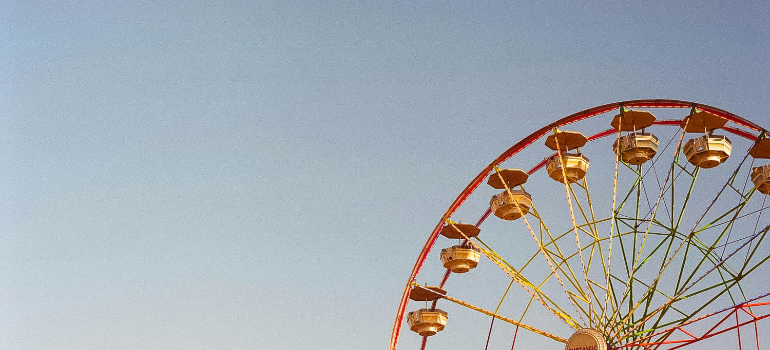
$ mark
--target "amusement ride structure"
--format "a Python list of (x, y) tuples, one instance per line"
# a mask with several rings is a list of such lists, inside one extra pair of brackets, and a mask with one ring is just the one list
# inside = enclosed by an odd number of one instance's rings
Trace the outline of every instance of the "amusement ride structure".
[(718, 108), (692, 102), (672, 100), (636, 100), (607, 104), (582, 111), (549, 124), (514, 144), (483, 169), (450, 205), (420, 251), (403, 292), (392, 331), (390, 347), (451, 348), (460, 347), (517, 348), (584, 350), (629, 349), (759, 349), (770, 328), (760, 320), (770, 316), (770, 267), (764, 264), (770, 257), (766, 236), (770, 227), (770, 216), (762, 214), (770, 205), (770, 136), (762, 126)]

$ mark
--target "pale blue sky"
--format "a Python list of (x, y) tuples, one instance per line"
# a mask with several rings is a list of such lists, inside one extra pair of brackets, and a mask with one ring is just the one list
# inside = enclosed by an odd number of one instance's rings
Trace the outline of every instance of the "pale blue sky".
[(400, 294), (420, 247), (446, 207), (479, 170), (515, 141), (551, 121), (592, 106), (626, 99), (663, 98), (690, 100), (716, 106), (770, 127), (770, 90), (770, 5), (767, 1), (711, 2), (527, 2), (303, 1), (285, 2), (23, 1), (0, 3), (0, 128), (0, 344), (11, 349), (385, 349)]

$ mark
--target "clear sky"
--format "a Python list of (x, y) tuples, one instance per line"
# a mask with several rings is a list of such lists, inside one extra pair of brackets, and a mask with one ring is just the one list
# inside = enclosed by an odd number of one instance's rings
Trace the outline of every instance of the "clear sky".
[(546, 1), (245, 1), (241, 2), (151, 1), (9, 1), (0, 2), (0, 345), (12, 349), (385, 349), (401, 292), (421, 245), (451, 201), (486, 164), (516, 141), (553, 120), (596, 105), (628, 99), (661, 98), (690, 100), (719, 107), (769, 127), (770, 123), (770, 3), (766, 1), (604, 1), (561, 3)]

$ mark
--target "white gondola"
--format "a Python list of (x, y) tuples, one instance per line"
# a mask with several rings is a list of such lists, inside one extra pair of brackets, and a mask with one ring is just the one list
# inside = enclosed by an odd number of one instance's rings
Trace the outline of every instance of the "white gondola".
[(532, 206), (532, 200), (531, 195), (523, 190), (511, 190), (509, 195), (508, 191), (505, 191), (492, 197), (490, 204), (491, 210), (495, 216), (505, 220), (515, 220), (527, 214)]
[(704, 135), (687, 141), (683, 147), (683, 152), (690, 163), (701, 168), (712, 168), (721, 164), (727, 160), (731, 153), (732, 149), (732, 144), (727, 137), (720, 135), (713, 135), (714, 130), (722, 128), (726, 123), (726, 119), (706, 111), (701, 111), (692, 114), (683, 120), (680, 126), (688, 133), (703, 133)]
[(635, 165), (640, 165), (652, 159), (658, 151), (659, 141), (653, 134), (647, 133), (634, 133), (620, 137), (613, 145), (613, 149), (616, 155), (620, 155), (620, 160), (628, 164)]
[(411, 330), (417, 333), (421, 336), (432, 336), (441, 331), (445, 328), (448, 318), (448, 314), (444, 311), (437, 309), (428, 309), (424, 308), (416, 311), (409, 312), (407, 318), (410, 329)]
[(476, 249), (469, 247), (458, 246), (447, 247), (441, 251), (440, 258), (445, 268), (449, 269), (454, 273), (465, 273), (476, 267), (481, 257), (480, 252)]
[(720, 135), (705, 135), (700, 137), (688, 140), (683, 147), (683, 151), (689, 162), (696, 166), (703, 168), (712, 168), (721, 164), (727, 160), (731, 153), (732, 148), (732, 144), (727, 137)]
[[(564, 182), (564, 176), (566, 173), (567, 181), (571, 183), (578, 181), (584, 178), (590, 165), (589, 159), (580, 153), (565, 153), (560, 156), (558, 154), (553, 156), (548, 159), (546, 167), (549, 177), (559, 182)], [(564, 164), (564, 172), (562, 169), (562, 161)]]

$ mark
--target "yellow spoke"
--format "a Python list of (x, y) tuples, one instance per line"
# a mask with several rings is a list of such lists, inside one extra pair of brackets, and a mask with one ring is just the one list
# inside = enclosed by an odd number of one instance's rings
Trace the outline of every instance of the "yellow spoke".
[[(644, 246), (652, 226), (653, 220), (656, 216), (660, 202), (663, 197), (672, 173), (670, 172), (663, 184), (663, 188), (654, 207), (655, 208), (653, 212), (647, 228), (641, 245), (637, 253), (631, 271), (623, 296), (623, 300), (625, 300), (626, 294), (631, 284)], [(633, 306), (619, 324), (621, 325), (627, 322), (633, 315), (636, 309), (644, 302), (654, 286), (658, 283), (664, 272), (673, 260), (673, 257), (677, 256), (679, 251), (686, 243), (688, 239), (684, 238), (669, 260), (663, 265), (658, 274), (646, 291)], [(686, 125), (684, 129), (683, 127), (674, 155), (674, 162), (677, 158), (677, 156), (681, 149), (682, 142), (684, 138)], [(614, 338), (622, 331), (618, 326), (610, 337)], [(640, 326), (645, 322), (641, 322), (628, 331), (631, 332)], [(671, 208), (672, 214), (673, 216), (673, 208)], [(667, 302), (664, 306), (668, 304)]]
[[(549, 242), (543, 245), (543, 250), (545, 247), (552, 246), (555, 248), (557, 253), (552, 253), (554, 252), (550, 250), (546, 250), (556, 256), (565, 261), (569, 259), (569, 257), (565, 258), (558, 245), (557, 241), (569, 235), (570, 230), (554, 238), (551, 234), (550, 230), (546, 227), (542, 220), (540, 220), (541, 225), (542, 229), (546, 232), (550, 240)], [(571, 276), (564, 276), (569, 280), (573, 287), (585, 295), (585, 292), (581, 284), (576, 281), (579, 279), (572, 269), (570, 265), (567, 265), (567, 268)], [(532, 210), (536, 212), (536, 208), (533, 202)], [(543, 237), (541, 231), (541, 243), (544, 242)]]
[[(459, 228), (450, 220), (447, 222), (468, 241), (468, 243), (477, 248), (488, 258), (513, 279), (524, 289), (543, 305), (547, 309), (570, 326), (576, 329), (579, 328), (578, 324), (573, 318), (568, 315), (552, 300), (545, 295), (522, 275), (477, 237), (475, 238), (488, 249), (483, 249), (476, 244)], [(557, 310), (548, 305), (546, 300), (554, 305)]]
[[(552, 271), (557, 280), (564, 290), (573, 306), (584, 324), (585, 322), (582, 315), (578, 310), (578, 308), (573, 298), (569, 296), (568, 290), (564, 284), (560, 276), (556, 271), (549, 255), (546, 254), (541, 243), (531, 226), (526, 216), (522, 214), (521, 217), (531, 234), (535, 242), (538, 246), (542, 254)], [(511, 191), (511, 190), (500, 174), (499, 168), (496, 167), (495, 169), (508, 194), (511, 201), (516, 205), (517, 209), (520, 213), (523, 213), (522, 207)], [(540, 220), (541, 226), (544, 226), (542, 220)]]
[[(577, 222), (576, 222), (574, 210), (570, 193), (570, 184), (566, 172), (566, 164), (559, 146), (558, 135), (556, 128), (554, 126), (553, 130), (555, 142), (557, 146), (557, 153), (561, 164), (562, 178), (569, 207), (571, 219), (573, 224), (575, 236), (576, 244), (578, 248), (583, 274), (586, 282), (586, 287), (589, 288), (588, 275), (582, 253), (579, 235), (577, 228)], [(588, 300), (589, 314), (591, 314), (592, 306), (591, 299), (586, 295)], [(589, 326), (592, 326), (592, 320), (589, 316)]]
[[(566, 343), (566, 339), (560, 337), (526, 324), (498, 314), (495, 312), (490, 311), (455, 298), (445, 295), (441, 298), (457, 304), (482, 313), (496, 318), (514, 325), (528, 330), (540, 335), (550, 338), (559, 342)], [(413, 282), (413, 286), (425, 289), (425, 288)]]

